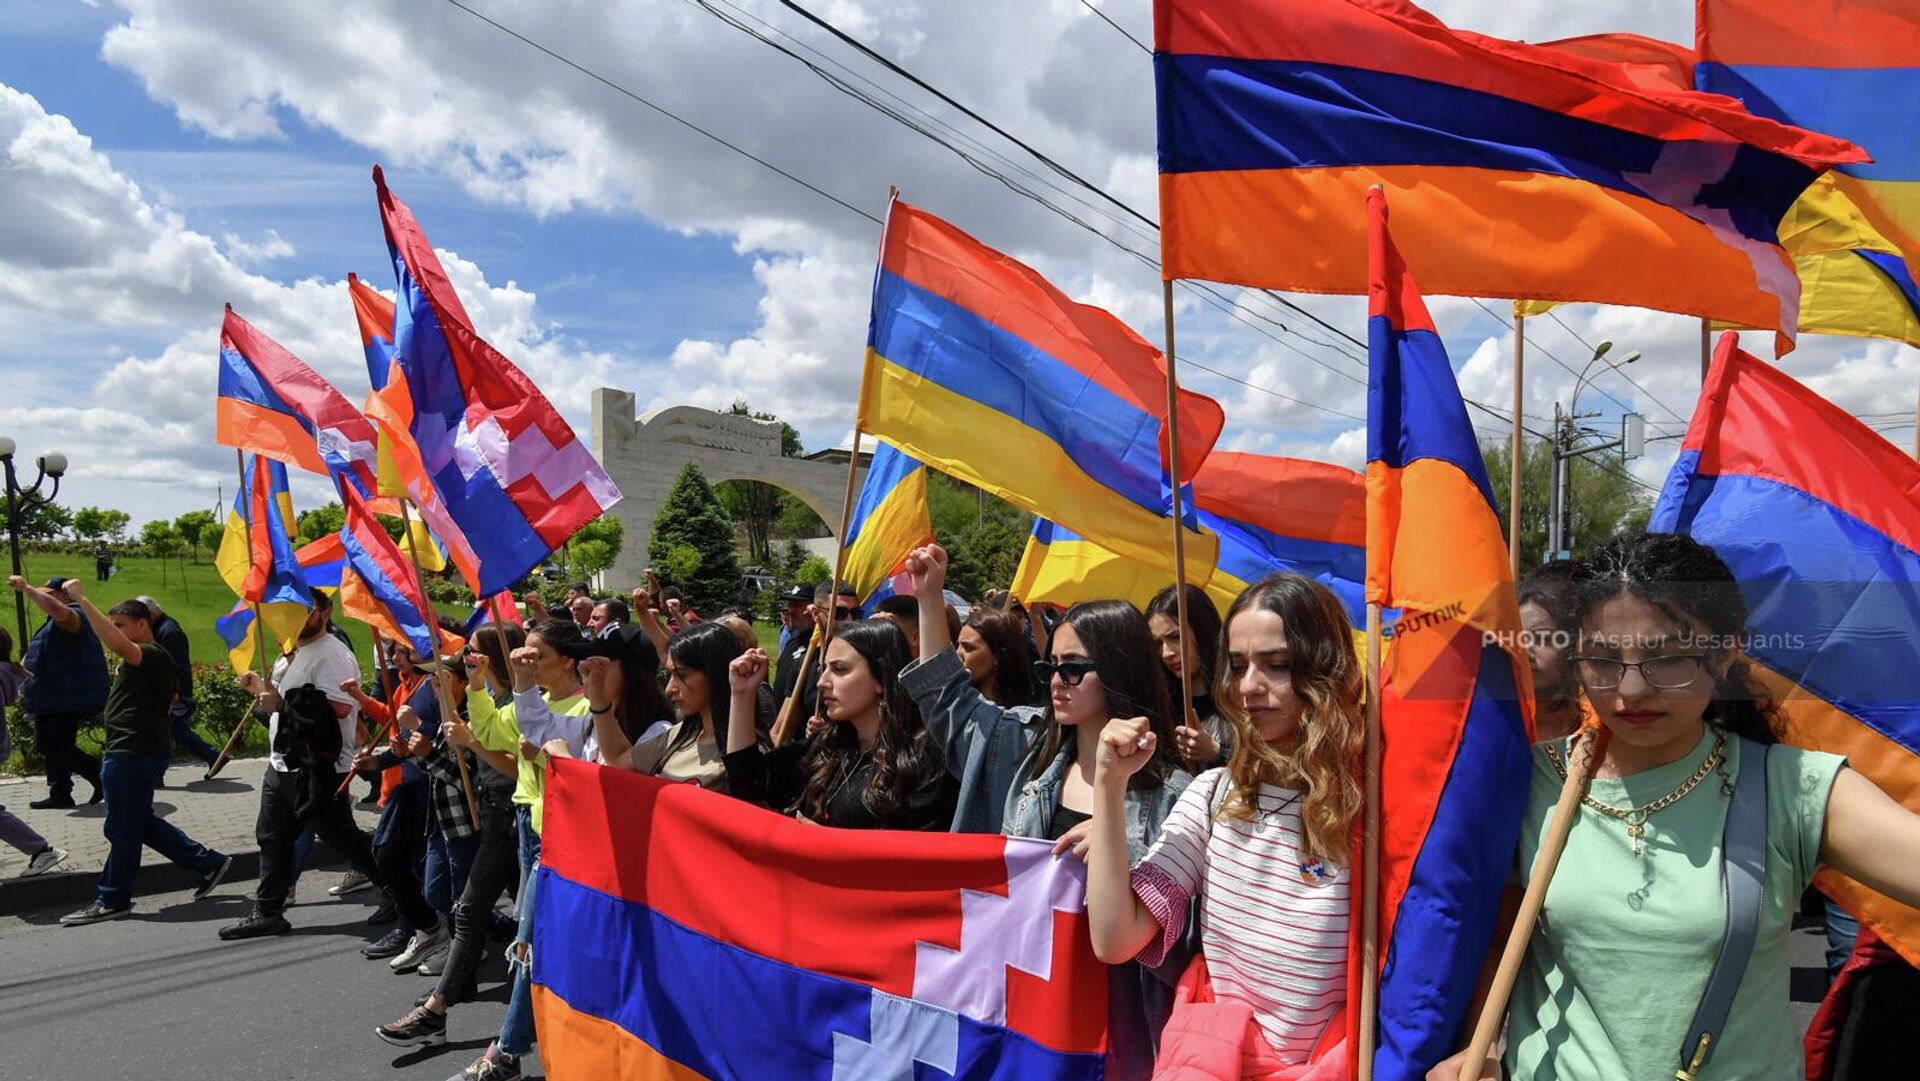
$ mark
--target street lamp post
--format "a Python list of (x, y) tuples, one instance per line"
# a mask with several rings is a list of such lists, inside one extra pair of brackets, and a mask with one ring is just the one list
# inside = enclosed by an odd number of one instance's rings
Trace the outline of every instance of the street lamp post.
[[(68, 467), (67, 457), (57, 452), (47, 453), (36, 460), (37, 477), (30, 487), (22, 488), (19, 483), (15, 464), (16, 442), (11, 438), (0, 436), (0, 466), (4, 471), (6, 521), (11, 555), (12, 575), (23, 575), (21, 547), (22, 512), (35, 504), (51, 503), (57, 496), (61, 479)], [(24, 595), (16, 591), (14, 595), (19, 647), (24, 650), (28, 637)], [(39, 491), (47, 478), (52, 478), (52, 487), (44, 496)]]
[(1630, 412), (1622, 416), (1622, 436), (1618, 439), (1592, 447), (1577, 447), (1579, 436), (1578, 421), (1588, 415), (1578, 413), (1578, 399), (1596, 362), (1616, 371), (1641, 359), (1641, 352), (1631, 351), (1615, 363), (1603, 360), (1612, 347), (1612, 341), (1602, 340), (1576, 380), (1569, 407), (1564, 413), (1556, 402), (1551, 511), (1549, 529), (1548, 560), (1571, 558), (1572, 539), (1571, 480), (1571, 460), (1619, 448), (1624, 459), (1638, 458), (1644, 450), (1644, 416)]

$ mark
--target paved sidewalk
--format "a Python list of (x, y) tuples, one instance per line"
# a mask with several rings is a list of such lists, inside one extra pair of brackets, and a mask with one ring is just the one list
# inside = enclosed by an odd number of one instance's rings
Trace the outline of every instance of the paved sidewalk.
[[(46, 795), (44, 776), (0, 780), (0, 805), (21, 818), (56, 846), (67, 850), (70, 858), (55, 871), (29, 879), (17, 878), (29, 859), (11, 848), (0, 844), (0, 913), (15, 912), (51, 903), (86, 902), (108, 851), (103, 834), (105, 804), (84, 805), (74, 810), (32, 810), (27, 804)], [(263, 757), (230, 762), (212, 781), (203, 781), (204, 766), (197, 762), (181, 762), (169, 769), (167, 787), (155, 793), (155, 809), (159, 814), (208, 847), (238, 857), (235, 872), (257, 873), (257, 847), (254, 836), (260, 788), (268, 760)], [(172, 886), (176, 875), (188, 875), (151, 850), (143, 850), (142, 873), (135, 886), (136, 896)], [(356, 818), (370, 832), (379, 812), (376, 808), (355, 806)], [(356, 800), (368, 790), (365, 780), (356, 778), (349, 791)], [(332, 858), (323, 844), (311, 864), (319, 867)], [(84, 780), (76, 780), (77, 798), (85, 798), (90, 789)]]

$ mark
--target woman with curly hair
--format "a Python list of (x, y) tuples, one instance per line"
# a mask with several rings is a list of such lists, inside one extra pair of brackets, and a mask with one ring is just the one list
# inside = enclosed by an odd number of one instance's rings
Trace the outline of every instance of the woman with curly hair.
[(1095, 953), (1102, 961), (1159, 964), (1178, 943), (1195, 898), (1200, 910), (1200, 948), (1216, 999), (1250, 1006), (1254, 1060), (1277, 1068), (1305, 1063), (1320, 1041), (1341, 1036), (1331, 1023), (1345, 1005), (1352, 824), (1362, 808), (1362, 678), (1343, 606), (1325, 586), (1300, 575), (1274, 574), (1237, 597), (1226, 616), (1226, 647), (1215, 687), (1216, 703), (1235, 731), (1228, 765), (1204, 772), (1187, 787), (1146, 855), (1130, 860), (1124, 798), (1128, 782), (1161, 752), (1163, 737), (1142, 717), (1109, 721), (1095, 753), (1093, 826), (1088, 863), (1087, 908)]
[[(828, 725), (805, 741), (763, 751), (750, 725), (729, 725), (725, 760), (729, 789), (734, 796), (823, 825), (859, 829), (946, 830), (952, 818), (957, 785), (948, 774), (938, 743), (926, 732), (916, 707), (899, 685), (899, 674), (907, 659), (907, 640), (894, 623), (881, 619), (871, 619), (836, 627), (818, 683), (819, 703)], [(758, 687), (764, 681), (768, 661), (762, 650), (744, 652), (729, 668), (734, 716), (751, 716)]]
[[(1831, 754), (1777, 744), (1779, 716), (1742, 656), (1748, 610), (1738, 582), (1713, 549), (1681, 535), (1634, 533), (1598, 545), (1576, 571), (1569, 617), (1579, 636), (1573, 664), (1609, 738), (1547, 893), (1512, 999), (1504, 1064), (1491, 1057), (1472, 1076), (1568, 1081), (1671, 1076), (1697, 1052), (1686, 1039), (1728, 929), (1726, 821), (1742, 769), (1764, 768), (1765, 844), (1758, 845), (1759, 917), (1751, 950), (1711, 1050), (1709, 1078), (1791, 1081), (1803, 1073), (1798, 1026), (1789, 1011), (1788, 938), (1800, 895), (1824, 864), (1902, 903), (1920, 904), (1920, 820)], [(1516, 870), (1529, 874), (1562, 785), (1571, 742), (1565, 738), (1538, 745)], [(1454, 1081), (1462, 1063), (1457, 1055), (1430, 1075)]]

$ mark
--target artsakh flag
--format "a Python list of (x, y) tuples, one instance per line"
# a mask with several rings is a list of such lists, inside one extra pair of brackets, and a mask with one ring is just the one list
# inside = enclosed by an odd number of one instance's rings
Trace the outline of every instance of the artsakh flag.
[(407, 642), (421, 656), (437, 656), (441, 633), (428, 617), (429, 606), (422, 595), (416, 570), (359, 495), (343, 485), (339, 490), (345, 512), (345, 523), (338, 534), (345, 557), (340, 596), (342, 612), (383, 632), (390, 640)]
[(408, 207), (389, 191), (378, 166), (372, 173), (402, 302), (396, 305), (394, 364), (403, 379), (411, 412), (408, 430), (419, 450), (422, 469), (476, 560), (475, 593), (485, 596), (513, 586), (584, 525), (618, 502), (620, 492), (573, 430), (531, 380), (476, 333), (438, 258)]
[(816, 827), (700, 788), (568, 759), (550, 764), (533, 946), (535, 1012), (542, 1058), (550, 1075), (620, 1081), (709, 1078), (733, 1081), (929, 1077), (1047, 1081), (1103, 1077), (1108, 971), (1091, 953), (1080, 861), (1054, 858), (1047, 842), (988, 835), (839, 830)]
[(1367, 601), (1401, 610), (1381, 672), (1380, 874), (1379, 891), (1381, 957), (1375, 1078), (1379, 1081), (1417, 1081), (1459, 1046), (1475, 987), (1492, 940), (1502, 891), (1511, 871), (1531, 776), (1529, 665), (1492, 641), (1519, 642), (1519, 615), (1504, 538), (1486, 470), (1451, 367), (1426, 307), (1387, 230), (1386, 194), (1377, 187), (1369, 193), (1370, 278), (1367, 503)]
[(479, 627), (496, 621), (497, 612), (504, 612), (508, 623), (525, 626), (525, 618), (516, 599), (510, 591), (502, 592), (475, 605), (464, 625), (465, 632), (470, 638)]
[(219, 442), (324, 475), (341, 475), (367, 495), (375, 493), (376, 434), (368, 419), (329, 382), (278, 343), (249, 324), (228, 306), (222, 327), (216, 406), (216, 437)]
[[(1649, 530), (1683, 533), (1711, 547), (1736, 575), (1749, 607), (1746, 655), (1786, 720), (1781, 739), (1795, 745), (1844, 755), (1852, 766), (1910, 809), (1920, 810), (1920, 669), (1912, 661), (1920, 630), (1920, 464), (1871, 429), (1776, 368), (1740, 350), (1736, 334), (1723, 334), (1684, 441), (1649, 523)], [(1913, 963), (1920, 964), (1920, 914), (1828, 869), (1815, 881)]]

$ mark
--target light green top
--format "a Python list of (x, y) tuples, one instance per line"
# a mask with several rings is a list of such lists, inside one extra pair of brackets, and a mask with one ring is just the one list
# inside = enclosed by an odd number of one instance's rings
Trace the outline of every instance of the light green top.
[[(1514, 993), (1508, 1033), (1507, 1072), (1514, 1081), (1665, 1081), (1675, 1076), (1681, 1048), (1724, 936), (1725, 916), (1721, 852), (1726, 811), (1739, 765), (1738, 740), (1728, 737), (1726, 762), (1679, 801), (1656, 813), (1646, 823), (1643, 855), (1634, 855), (1625, 823), (1582, 806), (1553, 879)], [(1829, 791), (1844, 759), (1831, 754), (1775, 745), (1768, 756), (1768, 857), (1764, 907), (1758, 937), (1726, 1025), (1701, 1081), (1799, 1081), (1805, 1071), (1799, 1032), (1790, 1015), (1788, 937), (1800, 896), (1816, 871)], [(1694, 773), (1713, 749), (1712, 728), (1682, 760), (1625, 778), (1593, 780), (1590, 797), (1615, 808), (1636, 808), (1668, 794)], [(1518, 857), (1519, 873), (1530, 871), (1563, 781), (1538, 746)], [(1556, 744), (1564, 762), (1566, 741)]]
[[(471, 689), (468, 695), (468, 722), (480, 744), (488, 750), (520, 756), (521, 735), (515, 706), (511, 701), (499, 706), (483, 690)], [(542, 752), (520, 762), (512, 803), (530, 807), (532, 823), (536, 832), (542, 831), (544, 782), (547, 755)], [(561, 716), (588, 716), (590, 705), (584, 694), (577, 693), (569, 697), (548, 700), (550, 711)]]

